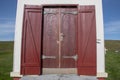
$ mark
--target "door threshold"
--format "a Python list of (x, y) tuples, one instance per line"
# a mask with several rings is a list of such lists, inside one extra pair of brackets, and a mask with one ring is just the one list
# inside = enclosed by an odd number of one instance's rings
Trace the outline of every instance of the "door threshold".
[(42, 74), (77, 74), (77, 68), (43, 68), (42, 70)]

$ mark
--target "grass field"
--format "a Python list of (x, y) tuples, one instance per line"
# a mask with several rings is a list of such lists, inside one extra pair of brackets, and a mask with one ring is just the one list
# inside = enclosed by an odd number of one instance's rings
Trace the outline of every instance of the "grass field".
[(0, 80), (12, 80), (12, 77), (11, 79), (9, 75), (12, 70), (12, 66), (13, 56), (13, 42), (0, 42)]
[(120, 41), (115, 40), (117, 41), (106, 40), (108, 41), (105, 41), (105, 45), (108, 50), (106, 56), (106, 71), (109, 75), (107, 79), (108, 80), (120, 80)]
[[(108, 50), (105, 56), (106, 56), (106, 71), (109, 75), (110, 76), (106, 79), (109, 80), (120, 80), (120, 41), (115, 41), (107, 40), (106, 42), (105, 40), (105, 45)], [(13, 53), (13, 42), (0, 42), (0, 80), (12, 80), (12, 78), (10, 78), (9, 74), (12, 70)]]

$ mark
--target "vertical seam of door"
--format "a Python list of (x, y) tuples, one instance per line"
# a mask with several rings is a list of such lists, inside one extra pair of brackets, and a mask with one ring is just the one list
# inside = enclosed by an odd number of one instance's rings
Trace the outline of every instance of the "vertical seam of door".
[(61, 18), (60, 11), (60, 7), (59, 9), (59, 16), (58, 20), (59, 18), (58, 22), (59, 26), (58, 24), (59, 30), (59, 69), (61, 66), (61, 43), (60, 39), (61, 27)]

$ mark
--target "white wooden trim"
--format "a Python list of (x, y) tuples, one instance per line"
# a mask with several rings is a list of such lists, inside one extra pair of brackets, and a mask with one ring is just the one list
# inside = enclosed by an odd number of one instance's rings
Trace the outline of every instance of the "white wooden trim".
[(100, 77), (105, 78), (109, 77), (108, 76), (108, 73), (103, 73), (99, 72), (98, 74), (97, 72), (97, 77), (100, 78)]
[(21, 58), (21, 42), (22, 38), (21, 40), (22, 36), (22, 27), (23, 23), (22, 25), (23, 21), (21, 20), (23, 20), (24, 6), (23, 2), (20, 0), (18, 0), (17, 7), (16, 21), (15, 28), (15, 33), (14, 46), (14, 56), (12, 57), (14, 57), (13, 61), (14, 59), (13, 64), (13, 72), (20, 72), (20, 68)]
[(11, 72), (10, 75), (10, 77), (22, 77), (24, 76), (19, 74), (21, 73), (17, 72)]
[(104, 47), (104, 33), (103, 20), (103, 15), (102, 4), (102, 0), (97, 0), (96, 11), (96, 29), (97, 33), (96, 31), (97, 35), (97, 41), (99, 38), (100, 42), (101, 43), (97, 43), (97, 72), (103, 72), (104, 74), (105, 70), (105, 60)]

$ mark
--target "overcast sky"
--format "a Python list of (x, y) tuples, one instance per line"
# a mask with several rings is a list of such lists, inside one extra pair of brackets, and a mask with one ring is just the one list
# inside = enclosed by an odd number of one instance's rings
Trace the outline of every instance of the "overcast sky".
[[(110, 40), (120, 40), (120, 8), (119, 10), (120, 6), (120, 0), (103, 0), (103, 7), (104, 23), (105, 39)], [(17, 0), (0, 0), (0, 41), (7, 41), (14, 40), (14, 36), (15, 22), (16, 12)]]

